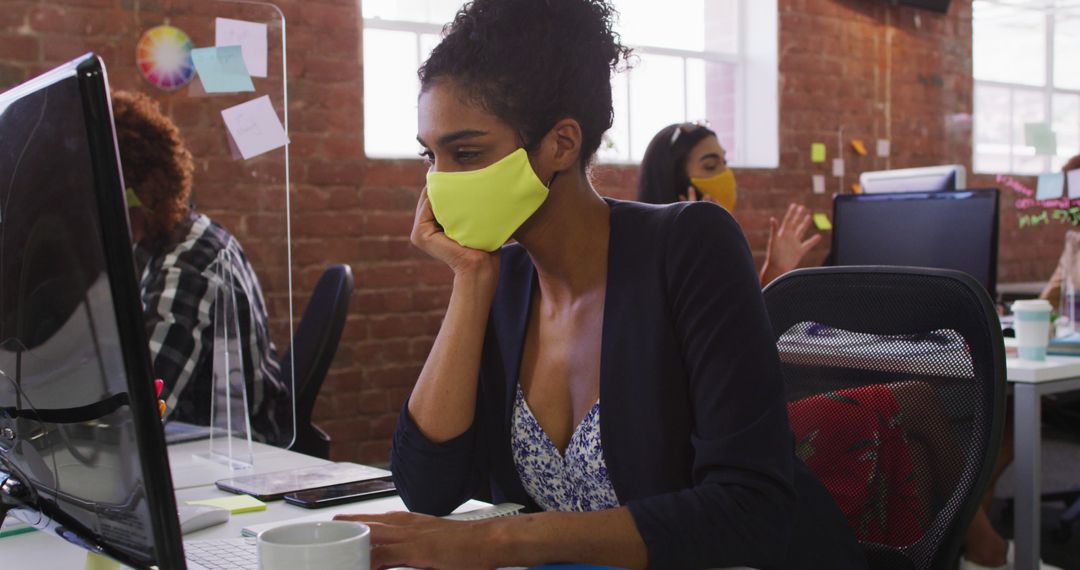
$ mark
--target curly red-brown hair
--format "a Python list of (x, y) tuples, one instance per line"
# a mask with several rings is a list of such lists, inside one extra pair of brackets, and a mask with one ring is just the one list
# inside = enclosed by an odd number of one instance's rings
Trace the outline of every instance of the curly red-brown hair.
[(1064, 166), (1063, 165), (1062, 171), (1066, 172), (1074, 170), (1080, 169), (1080, 155), (1077, 155), (1068, 160)]
[(161, 110), (158, 103), (142, 93), (117, 90), (112, 92), (112, 104), (116, 135), (125, 183), (134, 191), (144, 207), (146, 240), (157, 241), (167, 237), (188, 214), (194, 164), (191, 154), (184, 144), (178, 128)]

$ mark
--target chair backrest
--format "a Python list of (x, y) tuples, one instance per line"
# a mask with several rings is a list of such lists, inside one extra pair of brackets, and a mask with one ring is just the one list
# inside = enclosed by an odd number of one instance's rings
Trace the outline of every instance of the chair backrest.
[(323, 458), (329, 458), (329, 437), (312, 422), (312, 414), (318, 394), (335, 355), (345, 323), (353, 288), (353, 278), (349, 265), (332, 265), (323, 273), (314, 290), (294, 336), (292, 349), (283, 353), (281, 365), (285, 382), (289, 381), (290, 359), (295, 367), (295, 387), (294, 402), (296, 418), (296, 435), (291, 450)]
[(987, 487), (1002, 435), (1005, 394), (1005, 356), (1000, 324), (985, 288), (967, 274), (949, 270), (893, 267), (831, 267), (799, 270), (786, 274), (765, 288), (764, 297), (777, 342), (785, 380), (789, 413), (799, 456), (813, 469), (846, 515), (873, 568), (942, 568), (956, 559), (966, 530)]

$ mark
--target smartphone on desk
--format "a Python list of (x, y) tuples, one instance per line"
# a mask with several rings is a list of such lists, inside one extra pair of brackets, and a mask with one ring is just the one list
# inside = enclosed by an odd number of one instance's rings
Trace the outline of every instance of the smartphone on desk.
[(391, 477), (342, 484), (302, 491), (284, 495), (284, 501), (302, 507), (311, 509), (327, 507), (396, 494), (396, 489)]

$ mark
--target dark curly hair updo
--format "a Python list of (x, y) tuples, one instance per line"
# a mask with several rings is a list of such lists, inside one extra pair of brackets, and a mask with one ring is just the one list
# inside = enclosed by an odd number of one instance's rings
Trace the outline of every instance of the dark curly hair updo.
[(157, 102), (142, 93), (117, 90), (112, 92), (111, 98), (116, 137), (122, 166), (124, 181), (135, 193), (144, 206), (146, 239), (153, 242), (165, 239), (189, 213), (189, 203), (194, 167), (192, 156), (184, 144), (178, 128), (161, 110)]
[(559, 120), (572, 117), (580, 124), (582, 131), (582, 167), (586, 167), (600, 146), (602, 135), (612, 126), (613, 114), (610, 79), (612, 72), (620, 70), (630, 53), (612, 29), (617, 14), (608, 0), (474, 0), (464, 5), (444, 31), (444, 37), (418, 72), (423, 92), (441, 78), (448, 78), (472, 100), (516, 130), (530, 151)]

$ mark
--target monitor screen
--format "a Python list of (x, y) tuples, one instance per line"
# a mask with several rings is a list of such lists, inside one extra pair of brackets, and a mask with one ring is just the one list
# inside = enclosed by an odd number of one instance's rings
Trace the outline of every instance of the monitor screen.
[(12, 478), (23, 492), (0, 498), (16, 517), (69, 541), (138, 568), (183, 565), (167, 458), (155, 401), (110, 110), (104, 67), (91, 54), (0, 95), (0, 434), (0, 478)]
[(834, 201), (833, 257), (835, 265), (889, 265), (927, 267), (960, 270), (972, 275), (993, 295), (996, 284), (998, 208), (998, 190), (991, 189), (936, 193), (907, 193), (837, 196)]

